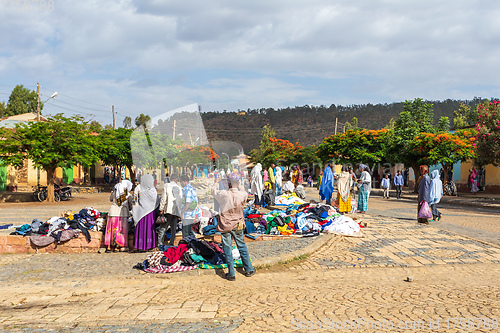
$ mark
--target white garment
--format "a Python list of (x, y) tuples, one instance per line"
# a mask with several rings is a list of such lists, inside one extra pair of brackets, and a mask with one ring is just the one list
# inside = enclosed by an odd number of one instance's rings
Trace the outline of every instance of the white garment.
[(154, 181), (152, 176), (148, 174), (141, 177), (141, 185), (138, 203), (133, 209), (134, 224), (136, 225), (140, 220), (148, 214), (154, 211), (158, 206), (160, 202), (158, 195), (154, 186)]
[(275, 172), (275, 180), (277, 184), (278, 184), (281, 189), (282, 185), (282, 170), (280, 166), (277, 166)]
[(323, 232), (340, 233), (339, 234), (351, 236), (355, 234), (360, 232), (360, 227), (358, 223), (353, 220), (347, 216), (343, 215), (334, 219), (331, 224), (325, 227)]
[(294, 192), (295, 188), (294, 184), (290, 181), (287, 181), (283, 186), (283, 187), (282, 191), (285, 192)]
[(435, 204), (439, 203), (443, 195), (443, 189), (442, 182), (439, 176), (439, 172), (438, 170), (434, 170), (431, 174), (431, 179), (430, 198), (431, 202), (429, 203)]
[(176, 183), (172, 181), (172, 182), (164, 184), (162, 193), (161, 198), (160, 207), (160, 211), (163, 211), (164, 214), (169, 214), (181, 217), (179, 216), (181, 215), (182, 195), (182, 190), (180, 186)]
[(366, 191), (370, 192), (371, 190), (371, 176), (367, 171), (363, 171), (361, 174), (359, 179), (363, 182), (361, 182), (361, 186), (362, 186), (364, 191)]
[(262, 198), (263, 190), (263, 183), (261, 171), (262, 171), (262, 167), (260, 163), (256, 163), (258, 164), (252, 169), (250, 177), (251, 177), (251, 193), (258, 196), (260, 198)]

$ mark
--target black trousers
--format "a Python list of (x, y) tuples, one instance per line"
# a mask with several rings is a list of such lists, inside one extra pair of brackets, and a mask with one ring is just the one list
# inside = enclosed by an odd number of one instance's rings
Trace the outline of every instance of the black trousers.
[(167, 219), (167, 223), (164, 223), (159, 226), (158, 240), (158, 244), (160, 245), (164, 245), (164, 237), (169, 226), (170, 228), (171, 235), (169, 245), (174, 245), (176, 235), (177, 225), (179, 221), (179, 217), (174, 215), (168, 214), (164, 214)]
[(400, 199), (401, 197), (402, 189), (402, 185), (396, 185), (396, 195), (397, 199)]

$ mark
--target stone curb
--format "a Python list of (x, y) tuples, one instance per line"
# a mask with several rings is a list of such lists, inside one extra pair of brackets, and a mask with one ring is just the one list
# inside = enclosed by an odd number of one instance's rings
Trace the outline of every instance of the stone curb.
[[(285, 262), (293, 259), (299, 256), (313, 253), (326, 243), (329, 240), (336, 236), (333, 234), (323, 234), (316, 239), (313, 243), (301, 249), (296, 250), (285, 254), (268, 257), (257, 259), (252, 262), (252, 265), (257, 268), (270, 265), (269, 266), (277, 264), (281, 262)], [(182, 277), (191, 276), (214, 275), (224, 276), (224, 269), (196, 269), (194, 270), (174, 273), (174, 275), (168, 274), (152, 274), (144, 272), (142, 274), (147, 274), (153, 277), (160, 278)]]

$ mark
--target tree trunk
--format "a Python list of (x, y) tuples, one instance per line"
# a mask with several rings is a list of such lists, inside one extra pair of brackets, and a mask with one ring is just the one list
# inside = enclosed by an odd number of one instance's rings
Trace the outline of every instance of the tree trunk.
[(414, 193), (418, 193), (418, 180), (420, 177), (420, 169), (418, 165), (414, 164), (412, 164), (411, 167), (414, 171), (415, 178), (414, 183)]
[(443, 168), (444, 176), (444, 180), (443, 182), (445, 185), (448, 180), (448, 172), (449, 166), (445, 163), (442, 164)]
[(56, 168), (55, 167), (51, 167), (47, 169), (46, 168), (47, 176), (47, 202), (54, 202), (54, 190), (55, 178), (55, 174)]
[(136, 178), (136, 173), (135, 168), (133, 171), (131, 166), (126, 166), (129, 171), (131, 179), (131, 182), (134, 183)]

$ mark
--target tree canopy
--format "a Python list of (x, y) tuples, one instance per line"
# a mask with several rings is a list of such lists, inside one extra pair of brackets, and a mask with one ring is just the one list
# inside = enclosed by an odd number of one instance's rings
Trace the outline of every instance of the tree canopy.
[[(4, 116), (9, 116), (27, 113), (30, 112), (36, 112), (37, 108), (37, 94), (34, 90), (30, 90), (26, 88), (22, 85), (17, 85), (12, 91), (8, 101), (6, 109), (4, 112)], [(40, 110), (44, 109), (43, 108), (43, 103), (40, 102)]]
[(22, 123), (16, 124), (14, 129), (0, 128), (0, 137), (4, 138), (0, 149), (0, 154), (4, 163), (20, 167), (25, 159), (30, 159), (36, 168), (44, 169), (47, 173), (48, 191), (48, 200), (52, 201), (54, 197), (53, 187), (56, 167), (64, 167), (68, 168), (74, 165), (91, 166), (99, 160), (98, 141), (88, 128), (88, 124), (84, 123), (82, 117), (76, 116), (67, 118), (59, 114), (48, 118), (48, 121)]
[(479, 105), (477, 111), (477, 121), (476, 128), (477, 132), (476, 141), (477, 157), (476, 159), (478, 164), (483, 165), (489, 164), (500, 165), (500, 101), (496, 100), (497, 101), (487, 102)]

